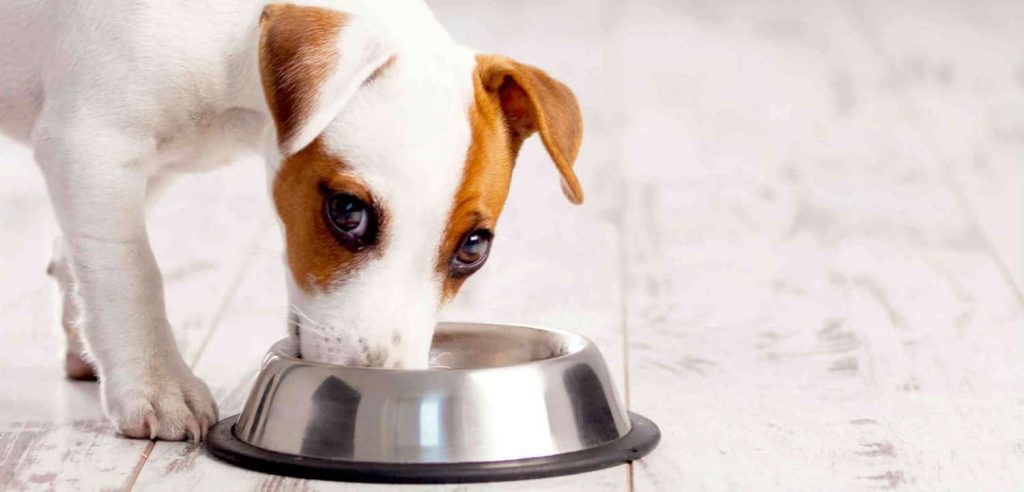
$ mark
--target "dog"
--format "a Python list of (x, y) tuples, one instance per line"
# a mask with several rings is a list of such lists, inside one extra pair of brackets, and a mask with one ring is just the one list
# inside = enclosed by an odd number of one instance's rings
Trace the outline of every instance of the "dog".
[(561, 177), (564, 194), (575, 204), (584, 200), (573, 166), (582, 142), (582, 116), (572, 91), (540, 69), (503, 56), (477, 53), (454, 42), (421, 0), (301, 0), (296, 4), (249, 0), (203, 2), (196, 0), (5, 0), (0, 3), (0, 132), (31, 147), (45, 180), (61, 232), (49, 270), (61, 289), (68, 343), (65, 369), (70, 377), (98, 376), (105, 414), (122, 435), (132, 438), (199, 441), (219, 415), (208, 387), (194, 376), (179, 354), (165, 312), (161, 276), (147, 239), (145, 211), (149, 200), (177, 174), (207, 170), (250, 154), (266, 161), (269, 190), (285, 236), (290, 336), (302, 357), (330, 363), (393, 368), (424, 368), (438, 312), (485, 262), (509, 188), (514, 162), (523, 140), (538, 132)]

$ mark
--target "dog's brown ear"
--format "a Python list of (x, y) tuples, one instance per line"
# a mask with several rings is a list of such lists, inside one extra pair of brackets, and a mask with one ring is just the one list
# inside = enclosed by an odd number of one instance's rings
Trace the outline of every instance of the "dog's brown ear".
[(331, 9), (287, 4), (272, 4), (265, 7), (260, 21), (259, 60), (262, 84), (267, 102), (275, 121), (280, 149), (284, 155), (294, 154), (312, 142), (324, 129), (366, 80), (391, 61), (393, 54), (385, 42), (379, 38), (379, 31), (365, 21)]
[(513, 152), (517, 153), (523, 141), (535, 132), (539, 132), (547, 150), (562, 177), (562, 189), (567, 198), (576, 205), (583, 202), (583, 192), (573, 168), (581, 144), (583, 128), (582, 117), (576, 98), (570, 89), (538, 68), (517, 62), (506, 57), (494, 55), (477, 55), (478, 70), (483, 88), (497, 97), (500, 102), (511, 141)]

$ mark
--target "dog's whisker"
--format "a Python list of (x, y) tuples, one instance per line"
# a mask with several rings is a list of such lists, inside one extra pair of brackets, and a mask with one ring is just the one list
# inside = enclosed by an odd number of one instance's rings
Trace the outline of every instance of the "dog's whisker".
[(314, 325), (305, 325), (301, 323), (295, 321), (289, 320), (288, 322), (290, 326), (296, 327), (302, 330), (308, 330), (315, 334), (320, 336), (324, 338), (332, 338), (328, 331), (329, 327), (318, 327)]
[(443, 357), (451, 357), (451, 353), (449, 352), (442, 352), (431, 358), (427, 365), (429, 365), (437, 367), (444, 367), (446, 366), (434, 365)]
[(300, 316), (312, 322), (317, 323), (313, 319), (294, 303), (289, 303), (289, 308), (291, 312)]
[(323, 328), (327, 328), (328, 326), (318, 322), (305, 313), (293, 303), (290, 306), (292, 312), (297, 315), (302, 317), (307, 321), (319, 327)]

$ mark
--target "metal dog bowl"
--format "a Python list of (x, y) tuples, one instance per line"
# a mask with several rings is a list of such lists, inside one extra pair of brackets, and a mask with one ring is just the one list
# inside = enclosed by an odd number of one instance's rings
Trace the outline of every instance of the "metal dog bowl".
[(661, 433), (652, 421), (623, 409), (597, 347), (585, 337), (565, 332), (526, 327), (489, 324), (440, 323), (433, 340), (431, 359), (439, 366), (424, 370), (399, 370), (347, 367), (305, 361), (290, 354), (288, 341), (277, 342), (268, 353), (243, 411), (216, 424), (208, 435), (208, 448), (214, 456), (240, 466), (266, 472), (310, 478), (371, 482), (412, 483), (473, 482), (535, 478), (581, 472), (612, 466), (642, 457), (656, 447)]

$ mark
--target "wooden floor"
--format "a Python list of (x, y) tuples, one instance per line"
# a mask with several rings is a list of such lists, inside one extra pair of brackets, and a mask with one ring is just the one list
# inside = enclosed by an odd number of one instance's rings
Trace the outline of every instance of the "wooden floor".
[[(447, 318), (532, 323), (582, 332), (598, 342), (630, 407), (661, 424), (661, 447), (640, 462), (586, 475), (520, 483), (424, 488), (428, 490), (1019, 490), (1024, 487), (1024, 49), (1024, 2), (1009, 1), (950, 2), (820, 1), (511, 1), (442, 0), (430, 2), (458, 38), (482, 51), (502, 52), (548, 69), (578, 92), (588, 128), (578, 167), (589, 201), (579, 209), (563, 201), (554, 171), (535, 140), (524, 150), (490, 265), (469, 282)], [(61, 378), (59, 341), (45, 268), (55, 225), (29, 152), (0, 142), (0, 442), (0, 490), (384, 490), (392, 487), (302, 481), (244, 471), (216, 462), (197, 446), (119, 439), (102, 416), (95, 384), (69, 382)], [(238, 409), (263, 351), (285, 332), (280, 236), (265, 194), (261, 165), (243, 162), (214, 173), (186, 178), (157, 208), (149, 226), (167, 283), (169, 312), (186, 359), (211, 386), (225, 415)]]

